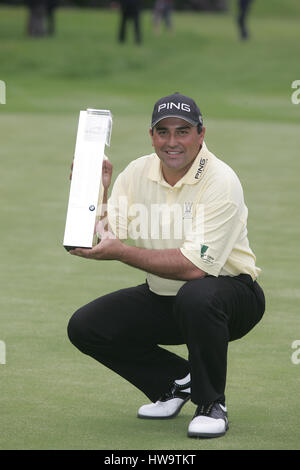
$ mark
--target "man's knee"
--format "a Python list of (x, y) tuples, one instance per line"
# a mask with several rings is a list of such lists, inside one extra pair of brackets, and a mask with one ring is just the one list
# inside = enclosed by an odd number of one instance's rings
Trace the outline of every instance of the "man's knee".
[(67, 330), (68, 337), (72, 344), (80, 349), (82, 344), (88, 340), (88, 332), (87, 323), (85, 320), (83, 311), (80, 309), (73, 314), (68, 323)]
[(102, 307), (98, 304), (96, 308), (92, 301), (91, 303), (78, 309), (72, 316), (69, 321), (67, 328), (67, 333), (71, 343), (81, 351), (89, 354), (89, 352), (94, 350), (101, 351), (116, 347), (119, 339), (118, 332), (121, 326), (114, 325), (113, 319), (113, 315), (108, 315), (104, 305)]

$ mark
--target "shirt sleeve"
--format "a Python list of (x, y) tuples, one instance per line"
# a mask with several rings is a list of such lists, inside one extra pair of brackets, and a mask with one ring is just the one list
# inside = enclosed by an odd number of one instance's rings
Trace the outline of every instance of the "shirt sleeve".
[(233, 248), (235, 243), (239, 236), (244, 225), (239, 213), (239, 206), (230, 200), (216, 204), (209, 205), (197, 204), (196, 213), (190, 226), (186, 233), (184, 243), (180, 249), (183, 255), (187, 258), (200, 269), (211, 275), (218, 276)]

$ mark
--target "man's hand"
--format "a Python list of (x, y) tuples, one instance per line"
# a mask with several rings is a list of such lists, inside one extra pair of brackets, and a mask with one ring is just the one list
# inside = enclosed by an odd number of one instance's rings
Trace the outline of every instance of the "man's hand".
[(103, 161), (102, 168), (102, 183), (105, 190), (107, 190), (109, 187), (111, 183), (111, 182), (113, 167), (111, 163), (108, 159), (104, 159)]
[(110, 232), (104, 232), (101, 237), (101, 241), (91, 249), (79, 248), (74, 249), (69, 251), (70, 254), (90, 259), (101, 260), (117, 260), (121, 259), (123, 252), (126, 246)]

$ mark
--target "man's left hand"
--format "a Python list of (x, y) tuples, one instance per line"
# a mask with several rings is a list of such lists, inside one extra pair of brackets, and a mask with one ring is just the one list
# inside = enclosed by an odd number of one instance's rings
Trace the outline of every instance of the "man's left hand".
[(91, 249), (82, 248), (78, 248), (69, 251), (70, 254), (86, 258), (98, 260), (119, 260), (125, 248), (125, 246), (119, 239), (115, 237), (109, 232), (105, 232), (102, 236), (101, 241)]

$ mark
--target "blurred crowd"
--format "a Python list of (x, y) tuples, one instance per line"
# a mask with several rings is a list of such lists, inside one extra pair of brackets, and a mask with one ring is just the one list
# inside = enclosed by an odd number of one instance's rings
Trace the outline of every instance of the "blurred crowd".
[[(27, 33), (33, 37), (39, 37), (47, 35), (53, 35), (55, 32), (55, 11), (59, 4), (59, 0), (24, 0), (29, 10), (27, 26)], [(120, 12), (120, 22), (118, 32), (118, 39), (120, 43), (124, 43), (127, 38), (128, 25), (132, 24), (134, 35), (134, 40), (136, 44), (142, 44), (141, 13), (143, 5), (143, 0), (120, 0), (110, 2), (111, 8), (118, 8)], [(154, 0), (153, 5), (153, 26), (155, 34), (159, 35), (163, 24), (167, 32), (173, 30), (172, 16), (174, 5), (173, 0)], [(237, 20), (239, 35), (242, 40), (249, 39), (249, 33), (247, 27), (247, 18), (252, 0), (237, 0), (238, 11)]]

